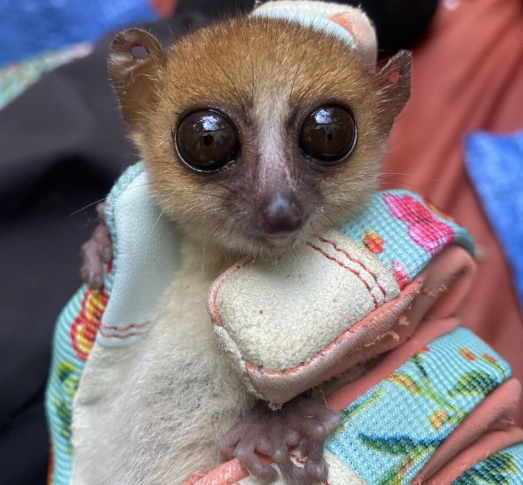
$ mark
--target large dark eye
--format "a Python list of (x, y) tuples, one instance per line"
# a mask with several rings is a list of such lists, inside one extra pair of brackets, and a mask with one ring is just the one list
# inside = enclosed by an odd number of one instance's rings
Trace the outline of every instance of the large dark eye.
[(301, 130), (299, 144), (303, 153), (322, 162), (338, 162), (350, 153), (353, 149), (355, 145), (357, 136), (357, 129), (353, 116), (345, 109), (338, 106), (324, 106), (313, 112), (305, 121)]
[(237, 132), (232, 122), (223, 115), (217, 112), (209, 110), (196, 112), (188, 115), (179, 125), (175, 141), (180, 155), (184, 162), (193, 169), (200, 171), (211, 171), (222, 167), (238, 158), (240, 151), (240, 146)]

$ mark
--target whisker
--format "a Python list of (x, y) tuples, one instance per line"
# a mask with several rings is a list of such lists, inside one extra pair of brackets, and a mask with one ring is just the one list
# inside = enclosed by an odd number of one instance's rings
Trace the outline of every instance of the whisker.
[(291, 101), (293, 92), (297, 78), (301, 70), (306, 53), (307, 55), (307, 50), (305, 50), (296, 69), (296, 70), (292, 83), (288, 99), (288, 102), (290, 105)]
[(233, 79), (229, 73), (223, 68), (220, 63), (216, 61), (215, 63), (227, 78), (229, 81), (237, 99), (241, 106), (245, 114), (246, 112), (247, 114), (247, 110), (243, 101), (243, 99)]
[(71, 217), (93, 206), (99, 204), (97, 203), (104, 202), (106, 199), (106, 197), (103, 198), (98, 200), (90, 204), (89, 204), (82, 208), (70, 214), (70, 218)]
[(380, 176), (380, 180), (391, 183), (400, 185), (404, 185), (410, 187), (421, 190), (426, 190), (430, 192), (435, 192), (436, 189), (432, 188), (425, 189), (425, 188), (420, 185), (408, 183), (401, 181), (394, 180), (381, 177)]
[(153, 233), (162, 216), (165, 214), (165, 210), (162, 210), (156, 221), (151, 230), (148, 238), (146, 246), (149, 247), (150, 241), (153, 235)]
[(422, 178), (433, 181), (439, 182), (442, 180), (435, 178), (426, 176), (419, 174), (412, 173), (396, 172), (389, 172), (383, 171), (382, 174), (387, 175), (402, 175), (411, 176), (415, 177)]
[(225, 224), (226, 220), (224, 218), (221, 223), (217, 225), (213, 231), (204, 243), (203, 246), (204, 247), (208, 246), (207, 245), (212, 239), (218, 230)]

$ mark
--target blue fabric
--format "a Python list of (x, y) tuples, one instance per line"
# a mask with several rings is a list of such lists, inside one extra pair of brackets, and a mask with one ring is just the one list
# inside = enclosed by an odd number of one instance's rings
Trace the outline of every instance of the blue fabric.
[[(89, 354), (94, 341), (94, 335), (88, 335), (88, 331), (98, 327), (98, 318), (105, 309), (106, 299), (111, 293), (115, 275), (118, 250), (114, 216), (114, 205), (120, 196), (134, 179), (144, 171), (144, 163), (138, 163), (126, 169), (112, 189), (106, 200), (106, 222), (112, 233), (115, 258), (110, 271), (105, 276), (103, 292), (90, 291), (85, 284), (78, 290), (60, 314), (55, 330), (51, 370), (47, 388), (45, 405), (52, 443), (54, 462), (54, 471), (50, 485), (69, 485), (73, 465), (71, 424), (73, 411), (73, 402)], [(96, 309), (101, 313), (96, 315)]]
[(523, 131), (510, 135), (502, 136), (479, 132), (468, 137), (466, 141), (466, 162), (469, 175), (481, 200), (484, 209), (502, 245), (511, 266), (521, 308), (523, 309)]
[[(113, 247), (113, 266), (110, 275), (110, 285), (111, 289), (114, 278), (114, 273), (116, 272), (117, 262), (117, 258), (119, 251), (119, 247), (117, 237), (116, 225), (114, 213), (114, 208), (117, 201), (121, 195), (134, 180), (145, 170), (145, 166), (143, 162), (139, 162), (126, 169), (112, 188), (105, 202), (105, 212), (106, 222), (112, 237)], [(107, 281), (103, 284), (107, 287)]]
[(491, 392), (511, 377), (511, 370), (507, 363), (469, 330), (459, 328), (435, 340), (422, 349), (386, 379), (370, 390), (341, 412), (342, 422), (327, 442), (326, 448), (344, 462), (370, 485), (409, 485), (443, 441), (456, 429), (476, 406)]
[(519, 444), (503, 450), (496, 454), (487, 458), (470, 469), (452, 484), (454, 485), (518, 485), (523, 484), (523, 444)]
[(94, 42), (107, 32), (139, 22), (156, 20), (157, 15), (147, 0), (15, 0), (0, 0), (0, 30), (2, 34), (0, 46), (0, 65), (20, 60), (37, 53), (83, 42)]

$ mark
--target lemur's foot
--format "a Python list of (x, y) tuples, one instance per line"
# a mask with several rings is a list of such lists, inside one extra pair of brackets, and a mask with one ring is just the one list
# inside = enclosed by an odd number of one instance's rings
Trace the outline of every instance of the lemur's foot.
[(104, 214), (105, 204), (99, 203), (96, 208), (100, 222), (94, 231), (90, 239), (82, 247), (83, 264), (81, 270), (81, 275), (82, 281), (88, 285), (91, 290), (98, 290), (103, 286), (104, 280), (104, 273), (103, 264), (110, 262), (113, 256), (113, 246), (108, 227), (107, 227)]
[[(273, 467), (263, 464), (256, 452), (269, 456), (278, 464), (283, 476), (290, 485), (309, 485), (327, 480), (328, 471), (323, 456), (324, 442), (341, 421), (339, 414), (315, 402), (301, 398), (287, 403), (278, 411), (272, 411), (263, 403), (258, 403), (251, 412), (222, 437), (219, 444), (220, 451), (225, 459), (238, 458), (261, 484), (266, 485), (275, 481), (278, 475)], [(299, 446), (301, 454), (308, 459), (304, 468), (297, 467), (291, 460), (289, 449)]]

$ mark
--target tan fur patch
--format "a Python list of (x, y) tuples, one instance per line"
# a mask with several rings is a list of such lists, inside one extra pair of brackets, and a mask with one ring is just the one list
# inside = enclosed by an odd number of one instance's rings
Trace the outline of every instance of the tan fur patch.
[[(376, 188), (381, 160), (385, 152), (385, 141), (393, 121), (408, 97), (409, 83), (409, 59), (401, 59), (376, 74), (368, 73), (360, 63), (358, 54), (337, 38), (290, 21), (260, 18), (236, 18), (193, 33), (166, 51), (163, 60), (154, 64), (152, 95), (148, 96), (148, 109), (140, 113), (142, 121), (133, 132), (133, 137), (146, 163), (154, 195), (164, 211), (201, 242), (212, 239), (227, 249), (256, 256), (263, 255), (265, 248), (257, 235), (260, 200), (267, 190), (267, 184), (296, 197), (305, 214), (306, 221), (299, 242), (305, 236), (350, 216), (364, 204)], [(192, 171), (180, 161), (172, 139), (178, 125), (185, 115), (194, 111), (209, 108), (222, 112), (236, 125), (241, 143), (241, 157), (215, 174), (203, 174)], [(356, 121), (358, 132), (356, 148), (348, 159), (334, 167), (318, 169), (300, 153), (298, 143), (301, 124), (315, 109), (330, 104), (340, 105), (351, 111)], [(405, 72), (397, 83), (389, 82), (388, 74), (397, 67)], [(260, 165), (268, 163), (282, 169), (268, 171)], [(268, 181), (262, 175), (262, 168), (272, 174)], [(122, 104), (126, 106), (124, 93), (120, 92)]]

